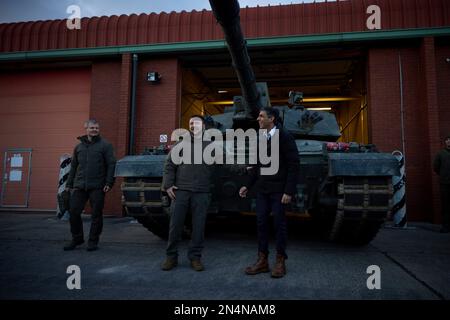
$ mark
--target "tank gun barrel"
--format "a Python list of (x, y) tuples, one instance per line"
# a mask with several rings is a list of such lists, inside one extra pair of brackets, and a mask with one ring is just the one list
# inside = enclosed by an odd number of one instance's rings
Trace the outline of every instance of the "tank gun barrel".
[(251, 115), (256, 118), (262, 105), (259, 91), (258, 91), (254, 74), (253, 69), (250, 63), (250, 58), (248, 54), (246, 42), (243, 36), (240, 21), (240, 8), (237, 0), (209, 0), (213, 12), (217, 20), (220, 24), (223, 30), (229, 51), (231, 55), (233, 66), (236, 72), (244, 99)]

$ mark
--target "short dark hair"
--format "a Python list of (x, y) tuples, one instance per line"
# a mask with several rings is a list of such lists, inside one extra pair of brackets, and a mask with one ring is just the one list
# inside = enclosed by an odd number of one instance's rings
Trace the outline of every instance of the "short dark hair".
[(88, 119), (87, 122), (86, 120), (84, 125), (86, 129), (89, 125), (90, 124), (95, 124), (93, 125), (97, 124), (99, 125), (98, 121), (95, 119)]
[(202, 123), (205, 124), (205, 118), (201, 115), (193, 115), (188, 119), (197, 118), (201, 119)]
[(261, 111), (265, 111), (268, 117), (273, 117), (274, 119), (274, 123), (275, 123), (279, 122), (280, 118), (279, 111), (277, 108), (269, 107), (264, 107), (259, 110)]

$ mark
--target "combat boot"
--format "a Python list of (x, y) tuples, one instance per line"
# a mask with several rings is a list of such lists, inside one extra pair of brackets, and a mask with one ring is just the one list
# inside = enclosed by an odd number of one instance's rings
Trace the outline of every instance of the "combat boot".
[(89, 240), (88, 243), (88, 245), (86, 250), (89, 251), (93, 251), (98, 250), (98, 243), (97, 241), (93, 241)]
[(285, 261), (285, 257), (282, 255), (278, 254), (277, 253), (276, 262), (272, 270), (271, 277), (275, 278), (279, 278), (283, 277), (286, 273)]
[(169, 271), (176, 267), (178, 263), (178, 259), (176, 258), (171, 257), (167, 257), (163, 264), (162, 263), (161, 269), (164, 271)]
[(198, 271), (203, 271), (204, 269), (204, 268), (203, 264), (202, 264), (200, 259), (194, 259), (192, 260), (191, 261), (191, 266), (193, 270)]
[(268, 254), (259, 251), (258, 255), (258, 259), (256, 263), (251, 266), (250, 266), (245, 269), (245, 273), (248, 275), (255, 275), (261, 273), (265, 273), (270, 271), (269, 269), (268, 258)]
[(70, 243), (65, 246), (64, 246), (63, 250), (65, 251), (69, 251), (73, 250), (78, 246), (84, 243), (84, 240), (82, 239), (77, 239), (79, 240), (73, 239)]

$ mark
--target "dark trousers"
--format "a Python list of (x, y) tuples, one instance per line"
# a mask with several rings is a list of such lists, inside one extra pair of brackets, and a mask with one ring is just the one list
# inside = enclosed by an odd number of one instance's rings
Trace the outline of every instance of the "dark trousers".
[(83, 226), (81, 215), (87, 201), (89, 199), (92, 210), (90, 232), (89, 235), (89, 241), (97, 243), (103, 228), (103, 211), (105, 194), (102, 189), (83, 190), (76, 189), (71, 193), (70, 204), (70, 223), (72, 236), (74, 240), (80, 240), (84, 239)]
[(443, 226), (450, 227), (450, 184), (440, 184), (441, 200), (442, 213), (443, 221)]
[(280, 254), (287, 258), (286, 252), (287, 234), (287, 226), (284, 206), (281, 202), (283, 193), (269, 193), (271, 194), (258, 193), (256, 201), (257, 226), (258, 240), (258, 251), (268, 254), (269, 230), (269, 216), (272, 211), (276, 236), (276, 246), (277, 254)]
[(204, 232), (207, 213), (207, 209), (209, 205), (210, 193), (199, 193), (181, 190), (176, 190), (176, 200), (172, 201), (168, 243), (166, 253), (168, 257), (177, 258), (178, 256), (178, 245), (182, 238), (182, 237), (186, 215), (190, 209), (191, 210), (192, 220), (192, 233), (188, 251), (188, 258), (192, 260), (201, 258), (202, 249), (204, 248)]

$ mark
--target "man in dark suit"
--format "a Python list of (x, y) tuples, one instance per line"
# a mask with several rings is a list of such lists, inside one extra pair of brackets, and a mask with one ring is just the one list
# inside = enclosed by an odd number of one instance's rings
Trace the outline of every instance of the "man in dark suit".
[(287, 236), (287, 226), (284, 206), (291, 202), (292, 198), (296, 191), (296, 187), (299, 169), (299, 159), (297, 147), (294, 138), (278, 124), (279, 115), (277, 109), (269, 107), (262, 108), (257, 119), (261, 130), (262, 129), (266, 131), (265, 137), (268, 141), (268, 152), (272, 156), (273, 154), (270, 141), (276, 135), (278, 135), (278, 145), (279, 165), (277, 173), (266, 175), (261, 171), (269, 165), (258, 165), (249, 170), (249, 178), (246, 184), (242, 186), (239, 192), (241, 197), (246, 197), (249, 189), (255, 184), (257, 194), (256, 205), (258, 240), (258, 259), (256, 263), (246, 268), (244, 273), (251, 275), (270, 271), (268, 261), (268, 240), (269, 232), (268, 217), (272, 211), (276, 233), (276, 262), (272, 270), (271, 276), (275, 278), (282, 278), (286, 273), (285, 261), (287, 258), (286, 250)]

